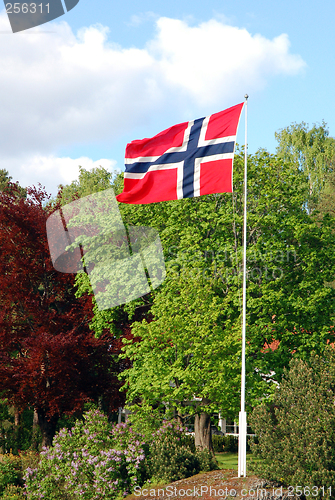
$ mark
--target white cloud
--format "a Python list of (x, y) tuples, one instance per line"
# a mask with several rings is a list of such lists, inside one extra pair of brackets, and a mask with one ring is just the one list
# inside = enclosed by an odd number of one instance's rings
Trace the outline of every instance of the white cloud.
[(218, 102), (240, 100), (244, 93), (262, 89), (270, 77), (279, 74), (295, 75), (306, 66), (300, 56), (289, 54), (289, 37), (285, 33), (271, 40), (259, 35), (252, 36), (247, 30), (231, 26), (215, 20), (211, 20), (194, 27), (190, 27), (183, 21), (165, 18), (161, 18), (157, 22), (157, 38), (148, 45), (150, 53), (155, 54), (161, 73), (170, 84), (183, 90), (192, 96), (195, 102), (205, 105), (212, 105)]
[[(271, 40), (259, 35), (251, 35), (247, 30), (228, 25), (223, 21), (213, 20), (194, 26), (176, 19), (160, 18), (156, 22), (156, 34), (144, 48), (124, 48), (109, 41), (108, 28), (99, 25), (81, 29), (76, 35), (65, 22), (53, 23), (54, 33), (46, 34), (39, 28), (13, 35), (2, 36), (0, 43), (6, 43), (0, 55), (0, 94), (1, 98), (0, 141), (2, 159), (0, 168), (16, 167), (9, 173), (20, 175), (23, 185), (29, 173), (35, 181), (38, 173), (43, 179), (52, 178), (61, 182), (65, 174), (61, 165), (79, 160), (61, 159), (56, 160), (60, 149), (106, 141), (110, 144), (121, 135), (149, 119), (156, 113), (171, 113), (174, 109), (180, 118), (181, 109), (207, 113), (240, 102), (245, 92), (250, 93), (261, 90), (275, 75), (296, 75), (306, 66), (300, 56), (291, 54), (288, 36), (283, 34)], [(0, 16), (0, 31), (8, 30), (8, 19), (3, 12)], [(142, 19), (132, 19), (136, 23)]]
[(100, 26), (83, 30), (75, 37), (66, 23), (56, 24), (56, 34), (30, 36), (23, 34), (9, 38), (10, 42), (0, 57), (0, 94), (7, 97), (3, 101), (0, 131), (3, 142), (2, 152), (8, 154), (18, 149), (33, 152), (39, 151), (47, 153), (54, 148), (70, 144), (112, 138), (140, 119), (143, 109), (149, 101), (155, 106), (155, 89), (149, 77), (152, 63), (151, 58), (146, 51), (135, 49), (125, 49), (107, 44), (107, 29)]
[(79, 174), (79, 165), (87, 170), (101, 166), (111, 172), (116, 169), (116, 161), (108, 159), (102, 159), (95, 161), (86, 157), (82, 157), (74, 159), (69, 157), (56, 157), (52, 155), (47, 156), (35, 155), (25, 160), (21, 160), (11, 159), (6, 162), (6, 168), (12, 176), (14, 182), (18, 180), (22, 186), (30, 186), (40, 184), (45, 187), (49, 194), (56, 195), (57, 191), (56, 187), (60, 184), (68, 184), (77, 179)]

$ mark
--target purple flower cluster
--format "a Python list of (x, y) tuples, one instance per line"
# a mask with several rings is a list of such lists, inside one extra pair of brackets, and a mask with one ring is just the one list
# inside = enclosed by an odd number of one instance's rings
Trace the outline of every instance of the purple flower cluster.
[(61, 495), (62, 488), (73, 499), (79, 498), (83, 500), (97, 500), (103, 497), (109, 500), (113, 500), (117, 495), (126, 493), (132, 490), (139, 480), (138, 471), (145, 459), (143, 436), (137, 434), (128, 424), (119, 424), (111, 428), (106, 416), (97, 410), (84, 414), (84, 421), (78, 421), (71, 431), (63, 429), (58, 433), (51, 448), (44, 448), (40, 455), (40, 461), (37, 469), (27, 469), (25, 476), (25, 486), (28, 500), (47, 498), (51, 500), (57, 500)]

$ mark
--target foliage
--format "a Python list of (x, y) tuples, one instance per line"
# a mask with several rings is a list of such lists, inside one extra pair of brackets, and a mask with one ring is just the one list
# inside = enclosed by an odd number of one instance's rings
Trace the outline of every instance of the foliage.
[(184, 477), (189, 477), (199, 472), (199, 463), (194, 453), (184, 441), (183, 429), (177, 424), (170, 422), (164, 422), (162, 427), (153, 434), (153, 441), (151, 447), (151, 473), (155, 482), (160, 480), (168, 482), (176, 481)]
[(17, 456), (10, 452), (0, 456), (0, 496), (3, 491), (3, 496), (13, 494), (15, 499), (15, 493), (20, 497), (20, 490), (19, 488), (23, 486), (23, 478), (24, 472), (27, 467), (35, 467), (38, 461), (38, 456), (37, 452), (28, 451), (24, 452), (20, 452)]
[(25, 475), (27, 495), (28, 499), (45, 497), (51, 500), (80, 498), (85, 499), (115, 498), (118, 494), (129, 492), (137, 484), (142, 485), (146, 478), (143, 467), (145, 456), (142, 438), (125, 424), (118, 425), (111, 429), (107, 419), (103, 414), (96, 410), (85, 413), (83, 421), (78, 421), (71, 431), (64, 429), (59, 432), (55, 438), (53, 447), (44, 450), (41, 454), (41, 459), (36, 469), (28, 468)]
[(237, 341), (233, 342), (232, 335), (227, 338), (218, 324), (221, 306), (221, 300), (214, 294), (210, 285), (203, 280), (188, 278), (168, 281), (163, 289), (163, 293), (157, 294), (151, 311), (156, 321), (144, 321), (133, 326), (132, 333), (142, 339), (139, 344), (125, 339), (125, 356), (132, 361), (132, 367), (123, 373), (127, 383), (127, 391), (128, 402), (141, 398), (160, 406), (162, 401), (171, 402), (182, 416), (196, 410), (196, 406), (188, 406), (184, 401), (192, 401), (194, 395), (216, 401), (221, 392), (226, 393), (225, 408), (234, 402), (233, 398), (228, 401), (232, 386), (237, 383), (238, 371), (236, 360)]
[(21, 464), (20, 457), (19, 457), (10, 453), (0, 457), (0, 495), (4, 491), (7, 485), (14, 485), (18, 486), (20, 483), (20, 479), (22, 479), (21, 470)]
[(62, 206), (69, 203), (75, 199), (90, 195), (90, 194), (110, 188), (112, 180), (116, 173), (117, 172), (112, 173), (100, 166), (89, 170), (79, 166), (79, 175), (78, 180), (74, 180), (71, 184), (64, 186), (59, 184), (58, 201), (60, 201)]
[(46, 220), (50, 212), (44, 206), (48, 197), (43, 190), (29, 189), (27, 199), (19, 199), (11, 192), (0, 192), (0, 229), (2, 236), (0, 244), (2, 258), (0, 264), (0, 375), (2, 396), (22, 411), (28, 405), (37, 411), (45, 445), (50, 444), (54, 433), (57, 420), (61, 414), (80, 411), (85, 401), (103, 398), (107, 401), (110, 411), (120, 406), (119, 383), (115, 375), (119, 368), (115, 356), (120, 348), (120, 341), (104, 330), (98, 340), (90, 328), (92, 316), (92, 297), (85, 294), (80, 298), (75, 298), (74, 275), (59, 273), (52, 266), (46, 235)]
[[(132, 366), (121, 374), (127, 390), (127, 403), (133, 410), (152, 413), (153, 408), (169, 418), (176, 412), (181, 418), (192, 413), (221, 411), (228, 417), (235, 417), (239, 408), (242, 283), (243, 171), (244, 155), (237, 153), (234, 162), (234, 193), (219, 194), (147, 205), (119, 205), (125, 225), (153, 227), (158, 230), (163, 247), (168, 277), (159, 288), (136, 301), (101, 313), (94, 309), (95, 328), (109, 327), (114, 333), (118, 327), (130, 329), (137, 342), (125, 341), (124, 359), (131, 358)], [(316, 218), (309, 208), (314, 191), (310, 189), (312, 164), (329, 170), (333, 144), (324, 129), (303, 144), (303, 153), (308, 160), (308, 168), (304, 166), (304, 159), (296, 160), (295, 151), (285, 148), (290, 154), (284, 155), (284, 142), (294, 140), (283, 135), (282, 148), (275, 156), (263, 150), (249, 156), (248, 163), (247, 337), (247, 409), (257, 404), (260, 397), (271, 396), (291, 358), (297, 356), (307, 360), (312, 350), (322, 352), (328, 341), (334, 341), (333, 319), (335, 290), (327, 284), (333, 280), (335, 261), (332, 249), (335, 242), (333, 217)], [(77, 282), (79, 295), (90, 291), (83, 273)], [(313, 160), (317, 150), (317, 160)]]
[(12, 178), (9, 174), (9, 172), (5, 169), (0, 169), (0, 191), (9, 192), (11, 191), (15, 193), (15, 197), (16, 196), (20, 198), (25, 198), (27, 194), (27, 193), (26, 189), (22, 188), (17, 181), (15, 184), (12, 182)]
[(154, 481), (172, 481), (193, 475), (201, 471), (209, 471), (217, 468), (217, 463), (208, 452), (196, 452), (193, 439), (186, 435), (182, 426), (174, 422), (164, 422), (160, 429), (152, 433), (150, 443), (146, 444), (144, 436), (140, 434), (128, 423), (111, 426), (105, 416), (97, 410), (91, 410), (84, 414), (83, 420), (78, 420), (71, 430), (63, 429), (56, 435), (53, 446), (42, 451), (38, 465), (26, 468), (25, 485), (28, 499), (40, 498), (44, 497), (52, 500), (81, 498), (86, 499), (98, 499), (102, 497), (109, 499), (131, 492), (136, 485), (141, 486), (150, 479)]
[(22, 479), (22, 484), (23, 482), (23, 474), (28, 467), (32, 468), (36, 467), (39, 460), (39, 453), (35, 451), (29, 450), (27, 451), (21, 452), (19, 453), (19, 457), (21, 461)]
[(7, 189), (8, 188), (8, 184), (11, 182), (12, 178), (13, 177), (9, 176), (9, 172), (5, 169), (0, 169), (0, 190), (3, 191)]
[(301, 171), (305, 173), (308, 181), (310, 195), (318, 196), (324, 184), (325, 176), (333, 169), (335, 161), (335, 139), (329, 136), (329, 131), (325, 122), (319, 126), (315, 125), (311, 128), (304, 122), (299, 124), (294, 123), (275, 134), (276, 138), (278, 142), (277, 153), (286, 160), (296, 165)]
[(196, 455), (199, 461), (199, 472), (210, 472), (210, 471), (218, 469), (218, 464), (215, 458), (209, 450), (205, 449), (203, 450), (198, 450), (196, 451)]
[(325, 214), (330, 214), (333, 218), (335, 215), (335, 199), (334, 195), (335, 191), (335, 172), (333, 171), (325, 175), (325, 181), (324, 186), (321, 192), (317, 203), (315, 208), (320, 214), (320, 219)]
[(18, 454), (19, 450), (28, 450), (33, 444), (37, 448), (41, 441), (41, 436), (37, 429), (35, 429), (35, 434), (34, 438), (32, 433), (33, 417), (33, 410), (27, 407), (23, 411), (19, 417), (18, 425), (15, 425), (15, 408), (7, 403), (9, 402), (5, 400), (0, 401), (0, 453), (9, 453), (11, 450), (14, 454)]
[(224, 436), (217, 435), (213, 435), (212, 437), (213, 449), (215, 453), (220, 453), (224, 451), (225, 445), (225, 441)]
[(257, 457), (263, 458), (261, 462), (254, 464), (254, 470), (266, 478), (280, 482), (287, 485), (323, 486), (328, 487), (334, 485), (335, 475), (335, 405), (335, 355), (333, 349), (328, 349), (323, 356), (312, 355), (310, 362), (295, 359), (291, 361), (289, 371), (285, 371), (285, 375), (280, 386), (275, 394), (273, 405), (264, 403), (253, 411), (250, 421), (258, 439), (258, 444), (251, 444), (253, 454)]
[(25, 498), (23, 488), (9, 484), (11, 485), (7, 485), (5, 489), (1, 498), (3, 500), (24, 500)]
[[(163, 246), (167, 271), (167, 279), (156, 291), (136, 302), (134, 307), (138, 309), (152, 303), (145, 320), (132, 322), (132, 333), (142, 341), (135, 345), (129, 341), (125, 341), (124, 354), (132, 360), (132, 366), (120, 375), (126, 380), (128, 405), (156, 407), (164, 401), (163, 411), (175, 410), (182, 415), (194, 411), (221, 411), (227, 416), (235, 417), (239, 408), (242, 282), (241, 272), (243, 212), (243, 155), (236, 154), (234, 162), (234, 193), (202, 197), (133, 207), (120, 204), (123, 219), (129, 224), (150, 226), (158, 229)], [(255, 406), (262, 396), (270, 396), (275, 388), (275, 381), (280, 381), (285, 367), (294, 355), (307, 359), (311, 351), (316, 350), (321, 353), (328, 341), (334, 340), (333, 324), (335, 291), (327, 285), (333, 278), (335, 268), (334, 247), (334, 219), (327, 217), (321, 221), (305, 209), (309, 199), (308, 184), (305, 173), (294, 164), (261, 150), (254, 155), (249, 155), (248, 174), (248, 238), (247, 261), (248, 280), (247, 301), (247, 406)], [(198, 398), (196, 403), (192, 402), (194, 395)], [(275, 342), (276, 349), (269, 348)]]
[(153, 440), (150, 448), (151, 464), (151, 473), (154, 481), (162, 481), (171, 482), (194, 475), (202, 471), (209, 471), (217, 468), (216, 462), (207, 450), (196, 452), (184, 430), (182, 426), (175, 422), (169, 422), (165, 421), (160, 429), (153, 434)]
[(238, 437), (230, 435), (226, 435), (225, 437), (224, 435), (224, 441), (223, 443), (224, 451), (229, 452), (237, 452), (238, 448)]
[(222, 452), (237, 452), (238, 448), (238, 437), (230, 435), (226, 435), (222, 436), (218, 435), (213, 435), (212, 438), (214, 451), (217, 453)]
[[(122, 191), (123, 177), (123, 173), (110, 172), (101, 166), (90, 170), (79, 167), (79, 178), (66, 186), (60, 185), (57, 198), (50, 201), (49, 205), (54, 208), (61, 207), (78, 199), (108, 189), (113, 188), (116, 194)], [(129, 321), (128, 316), (123, 307), (118, 307), (107, 310), (102, 310), (98, 308), (94, 298), (92, 299), (93, 305), (94, 315), (90, 324), (95, 333), (95, 337), (100, 337), (108, 329), (114, 338), (118, 338), (123, 335), (128, 336), (130, 335)], [(93, 294), (91, 283), (87, 273), (77, 273), (75, 280), (76, 286), (78, 289), (76, 296), (80, 297), (86, 294)], [(110, 214), (111, 218), (106, 222), (113, 227), (113, 214)], [(127, 366), (127, 362), (123, 361), (121, 369)], [(139, 318), (138, 313), (135, 317)]]
[[(229, 452), (236, 453), (238, 450), (238, 438), (237, 436), (229, 435), (219, 436), (221, 435), (214, 435), (212, 436), (213, 446), (215, 453)], [(251, 450), (250, 449), (250, 436), (247, 436), (247, 451)]]
[(163, 425), (164, 417), (162, 413), (159, 408), (154, 408), (149, 405), (133, 405), (134, 411), (130, 413), (128, 417), (128, 421), (132, 426), (134, 430), (144, 435), (146, 442), (150, 442), (154, 433)]

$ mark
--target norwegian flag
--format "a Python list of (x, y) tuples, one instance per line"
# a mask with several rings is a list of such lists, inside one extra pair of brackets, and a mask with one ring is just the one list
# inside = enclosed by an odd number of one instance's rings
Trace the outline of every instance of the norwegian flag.
[(221, 112), (196, 120), (179, 124), (168, 129), (149, 139), (136, 140), (127, 145), (125, 158), (124, 191), (116, 197), (119, 202), (131, 204), (142, 204), (193, 197), (215, 193), (232, 192), (232, 181), (233, 161), (238, 123), (244, 102)]

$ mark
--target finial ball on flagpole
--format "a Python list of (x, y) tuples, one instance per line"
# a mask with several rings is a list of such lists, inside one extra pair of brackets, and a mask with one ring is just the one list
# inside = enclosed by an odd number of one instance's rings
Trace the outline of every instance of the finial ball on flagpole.
[(247, 94), (245, 94), (244, 98), (245, 96), (245, 99), (248, 99), (249, 95)]

